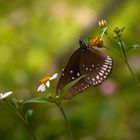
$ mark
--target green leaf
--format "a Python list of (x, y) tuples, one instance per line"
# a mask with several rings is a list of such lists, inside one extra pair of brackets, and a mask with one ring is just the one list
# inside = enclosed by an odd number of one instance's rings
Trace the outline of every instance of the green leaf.
[(81, 79), (87, 75), (84, 75), (80, 77), (69, 83), (63, 88), (60, 94), (62, 98), (63, 98), (66, 93), (67, 93), (68, 89), (69, 89), (74, 85)]
[(122, 40), (122, 45), (119, 41), (118, 44), (118, 45), (121, 49), (123, 44), (124, 48), (126, 48), (126, 46), (124, 42)]
[(140, 47), (139, 44), (135, 44), (130, 47), (128, 47), (126, 51), (128, 52), (133, 49), (136, 49)]
[(140, 47), (139, 44), (133, 44), (132, 47), (133, 48), (135, 49)]
[(24, 104), (27, 103), (41, 103), (52, 102), (48, 99), (43, 97), (35, 97), (37, 98), (33, 98), (25, 101)]

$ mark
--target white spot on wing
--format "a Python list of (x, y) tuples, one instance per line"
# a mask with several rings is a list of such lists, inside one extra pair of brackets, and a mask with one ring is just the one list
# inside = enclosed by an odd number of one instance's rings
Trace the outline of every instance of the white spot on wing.
[(111, 61), (106, 59), (104, 60), (108, 63), (113, 62)]
[(101, 73), (105, 73), (103, 72), (105, 71), (101, 70), (100, 69)]
[(108, 75), (107, 71), (105, 74)]
[(79, 71), (77, 74), (78, 78), (80, 75)]
[(99, 72), (99, 75), (102, 76), (103, 76), (103, 73)]
[(106, 71), (106, 68), (102, 67), (101, 69), (105, 71)]
[(92, 77), (92, 81), (95, 81), (94, 77), (93, 79)]
[(108, 55), (107, 60), (111, 60), (112, 62), (112, 60)]
[(96, 78), (99, 79), (99, 75), (97, 75)]
[(70, 73), (73, 73), (73, 70), (71, 70)]
[(109, 72), (110, 72), (110, 69), (106, 70)]
[(103, 67), (107, 68), (109, 66), (107, 65), (103, 65)]

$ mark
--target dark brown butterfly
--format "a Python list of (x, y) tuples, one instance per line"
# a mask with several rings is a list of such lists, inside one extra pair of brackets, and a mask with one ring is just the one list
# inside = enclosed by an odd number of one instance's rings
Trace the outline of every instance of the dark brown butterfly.
[(62, 73), (58, 82), (56, 90), (58, 95), (60, 94), (62, 89), (69, 83), (82, 76), (85, 75), (84, 77), (83, 77), (69, 89), (67, 93), (65, 93), (64, 98), (64, 99), (68, 99), (71, 98), (79, 93), (83, 92), (85, 90), (90, 87), (93, 87), (99, 85), (105, 80), (107, 79), (107, 78), (110, 74), (112, 70), (112, 58), (109, 56), (108, 56), (102, 52), (94, 48), (90, 45), (89, 44), (84, 42), (82, 38), (79, 39), (80, 48), (75, 51), (70, 58), (66, 66), (62, 71)]

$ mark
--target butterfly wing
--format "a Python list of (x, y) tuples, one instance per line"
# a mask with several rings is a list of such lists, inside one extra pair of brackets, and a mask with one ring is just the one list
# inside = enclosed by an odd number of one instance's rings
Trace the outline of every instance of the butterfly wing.
[(112, 70), (112, 58), (109, 56), (108, 56), (102, 52), (98, 50), (93, 48), (89, 48), (88, 50), (83, 53), (81, 53), (80, 64), (80, 71), (82, 75), (86, 74), (87, 76), (84, 78), (86, 82), (92, 86), (95, 86), (101, 84), (106, 78), (107, 80), (107, 76), (108, 78)]
[(80, 55), (80, 51), (82, 50), (78, 49), (72, 54), (72, 55), (69, 60), (66, 66), (63, 70), (57, 85), (56, 91), (58, 95), (61, 91), (66, 85), (74, 80), (80, 76), (79, 69)]
[(83, 52), (81, 50), (80, 55), (80, 59), (79, 70), (81, 75), (86, 75), (86, 76), (79, 80), (76, 84), (71, 87), (65, 95), (64, 98), (67, 99), (71, 98), (79, 93), (83, 92), (84, 91), (89, 87), (100, 85), (110, 74), (112, 69), (112, 59), (108, 56), (102, 52), (98, 51), (99, 50), (92, 48), (90, 48)]
[(78, 94), (79, 93), (80, 93), (86, 90), (90, 85), (86, 82), (84, 78), (81, 78), (77, 83), (72, 86), (64, 96), (64, 99), (69, 99)]

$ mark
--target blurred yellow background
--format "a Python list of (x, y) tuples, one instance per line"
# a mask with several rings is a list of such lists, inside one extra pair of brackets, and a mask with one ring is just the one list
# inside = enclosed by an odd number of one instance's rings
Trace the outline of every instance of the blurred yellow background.
[[(75, 0), (38, 0), (0, 0), (0, 82), (0, 92), (12, 90), (15, 96), (22, 99), (26, 99), (37, 96), (40, 93), (37, 93), (38, 81), (45, 74), (52, 74), (56, 72), (60, 73), (61, 69), (66, 63), (69, 57), (79, 46), (78, 42), (79, 38), (82, 34), (86, 34), (89, 36), (93, 36), (97, 34), (98, 27), (98, 21), (101, 19), (106, 19), (111, 30), (116, 26), (126, 27), (123, 38), (127, 45), (140, 44), (140, 0), (134, 0), (133, 1), (127, 0)], [(72, 129), (73, 136), (75, 140), (140, 140), (140, 90), (136, 85), (131, 76), (127, 68), (119, 58), (109, 52), (107, 52), (114, 60), (114, 66), (112, 74), (109, 79), (100, 87), (92, 88), (68, 101), (64, 102), (65, 109)], [(67, 135), (62, 116), (55, 106), (50, 104), (31, 104), (26, 107), (29, 108), (34, 108), (34, 113), (31, 120), (31, 124), (36, 134), (38, 140), (67, 140)], [(0, 139), (7, 140), (24, 140), (30, 139), (30, 135), (29, 135), (21, 121), (11, 114), (2, 108), (0, 108)], [(128, 59), (137, 77), (140, 82), (140, 48), (129, 53)], [(111, 91), (106, 88), (109, 84), (112, 88)], [(55, 89), (56, 83), (53, 83), (51, 88)]]

